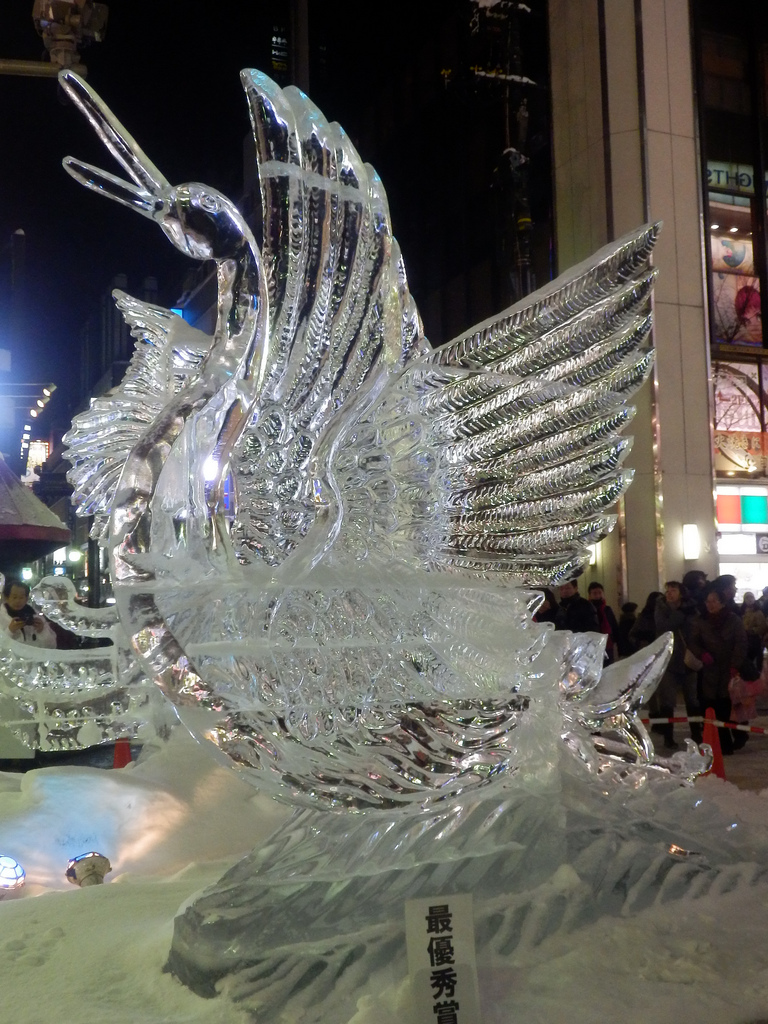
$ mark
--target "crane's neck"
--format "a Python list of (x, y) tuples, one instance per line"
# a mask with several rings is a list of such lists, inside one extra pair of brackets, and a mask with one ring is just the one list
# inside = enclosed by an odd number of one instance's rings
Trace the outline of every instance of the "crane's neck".
[(243, 244), (240, 252), (234, 257), (217, 261), (217, 282), (218, 286), (217, 313), (213, 344), (208, 361), (216, 364), (206, 368), (218, 377), (230, 374), (244, 382), (246, 389), (258, 393), (265, 373), (268, 359), (268, 297), (257, 245), (249, 229), (243, 224)]

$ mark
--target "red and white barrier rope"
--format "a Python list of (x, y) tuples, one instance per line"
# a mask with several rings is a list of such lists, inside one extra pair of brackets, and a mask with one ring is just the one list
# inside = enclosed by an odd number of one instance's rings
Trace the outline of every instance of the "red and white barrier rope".
[(713, 719), (709, 719), (702, 716), (693, 716), (689, 717), (653, 718), (641, 718), (644, 725), (666, 724), (677, 723), (708, 723), (714, 726), (764, 735), (768, 734), (768, 728), (747, 725), (731, 722), (726, 722)]

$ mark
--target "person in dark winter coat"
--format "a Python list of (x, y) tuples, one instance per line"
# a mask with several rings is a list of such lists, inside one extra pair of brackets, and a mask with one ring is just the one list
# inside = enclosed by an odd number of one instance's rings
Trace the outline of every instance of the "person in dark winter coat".
[(741, 606), (737, 608), (747, 633), (748, 643), (748, 657), (753, 663), (759, 675), (762, 669), (764, 645), (768, 635), (768, 624), (764, 613), (757, 603), (754, 594), (748, 591), (744, 595)]
[[(740, 669), (747, 655), (747, 635), (740, 617), (727, 607), (727, 596), (719, 592), (717, 588), (711, 586), (706, 597), (707, 616), (693, 619), (689, 645), (692, 652), (704, 663), (701, 673), (701, 705), (705, 708), (712, 707), (717, 718), (722, 721), (729, 721), (731, 713), (731, 699), (729, 693), (729, 684), (732, 674)], [(732, 754), (734, 749), (733, 737), (731, 729), (719, 728), (720, 741), (723, 754)]]
[(735, 599), (737, 591), (737, 584), (736, 577), (730, 574), (726, 574), (718, 577), (712, 582), (711, 587), (718, 591), (721, 599), (729, 610), (740, 614)]
[[(650, 702), (652, 714), (655, 710), (659, 718), (673, 718), (679, 690), (683, 692), (688, 718), (702, 715), (698, 700), (697, 673), (686, 666), (684, 661), (686, 648), (690, 639), (693, 621), (697, 614), (694, 603), (689, 599), (681, 582), (669, 580), (665, 585), (664, 595), (658, 598), (654, 610), (654, 619), (657, 638), (670, 631), (674, 637), (674, 647), (670, 661), (659, 685)], [(673, 723), (662, 725), (660, 730), (664, 737), (665, 748), (673, 749), (677, 746), (673, 738)], [(703, 731), (701, 723), (691, 722), (690, 727), (691, 735), (695, 742), (701, 743)]]
[(707, 580), (707, 574), (702, 570), (693, 569), (686, 572), (682, 579), (682, 583), (689, 598), (696, 607), (697, 611), (702, 615), (706, 615), (705, 602), (706, 594), (707, 590), (710, 585)]
[(559, 591), (560, 602), (556, 622), (556, 629), (565, 629), (576, 633), (583, 632), (600, 632), (597, 614), (592, 604), (578, 593), (578, 581), (572, 580), (560, 586)]
[(544, 600), (536, 612), (533, 616), (533, 621), (538, 623), (547, 622), (557, 623), (558, 603), (552, 590), (548, 588), (543, 588)]
[(635, 647), (630, 640), (630, 633), (636, 622), (637, 603), (633, 602), (627, 602), (621, 606), (617, 630), (617, 653), (620, 658), (627, 657), (635, 651)]
[(607, 636), (604, 664), (609, 665), (614, 662), (616, 653), (615, 648), (618, 632), (618, 625), (613, 610), (607, 605), (602, 584), (594, 581), (589, 584), (588, 591), (588, 599), (595, 609), (598, 618), (599, 630)]
[(656, 637), (655, 616), (655, 605), (659, 597), (663, 596), (661, 592), (651, 592), (648, 596), (646, 602), (629, 634), (629, 639), (636, 651), (652, 643)]

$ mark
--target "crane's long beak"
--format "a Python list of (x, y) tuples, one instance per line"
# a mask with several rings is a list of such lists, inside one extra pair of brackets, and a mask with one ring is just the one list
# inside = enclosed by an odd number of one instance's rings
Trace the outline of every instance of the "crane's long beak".
[(120, 178), (87, 163), (79, 161), (71, 157), (66, 157), (63, 161), (64, 168), (75, 180), (89, 188), (130, 208), (153, 220), (161, 201), (158, 197)]
[[(149, 159), (138, 144), (92, 88), (79, 76), (71, 70), (63, 70), (59, 75), (60, 84), (69, 97), (85, 115), (102, 141), (131, 178), (137, 188), (108, 173), (79, 162), (70, 157), (65, 159), (64, 166), (77, 180), (133, 208), (142, 209), (141, 205), (115, 194), (114, 187), (140, 197), (152, 196), (159, 197), (172, 186)], [(94, 183), (98, 176), (102, 184)], [(82, 169), (88, 172), (83, 176)]]

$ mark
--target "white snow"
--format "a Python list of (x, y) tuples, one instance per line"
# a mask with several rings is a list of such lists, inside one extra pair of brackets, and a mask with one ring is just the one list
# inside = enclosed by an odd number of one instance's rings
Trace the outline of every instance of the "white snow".
[[(248, 1024), (248, 1014), (221, 998), (206, 1000), (195, 996), (163, 969), (171, 941), (173, 919), (181, 907), (280, 824), (291, 811), (263, 797), (234, 773), (220, 766), (179, 728), (168, 743), (145, 749), (140, 760), (119, 771), (73, 767), (46, 768), (21, 774), (0, 773), (0, 853), (16, 858), (27, 870), (27, 886), (0, 902), (0, 952), (2, 976), (0, 1020), (13, 1024), (67, 1021), (83, 1024), (170, 1024), (174, 1022)], [(737, 882), (728, 892), (726, 883), (705, 897), (652, 907), (632, 917), (604, 918), (572, 934), (556, 933), (537, 946), (520, 945), (505, 963), (479, 965), (485, 1024), (581, 1024), (688, 1024), (739, 1024), (768, 1019), (768, 945), (765, 941), (768, 887)], [(408, 980), (372, 975), (353, 1018), (327, 1024), (401, 1024), (407, 1020)], [(696, 785), (738, 821), (768, 822), (768, 793), (745, 793), (718, 779), (703, 779)], [(113, 868), (104, 885), (78, 890), (63, 875), (69, 857), (94, 849), (109, 857)], [(574, 872), (562, 868), (552, 883), (566, 888), (579, 884)], [(284, 1015), (273, 1024), (300, 1024), (297, 1017)]]

